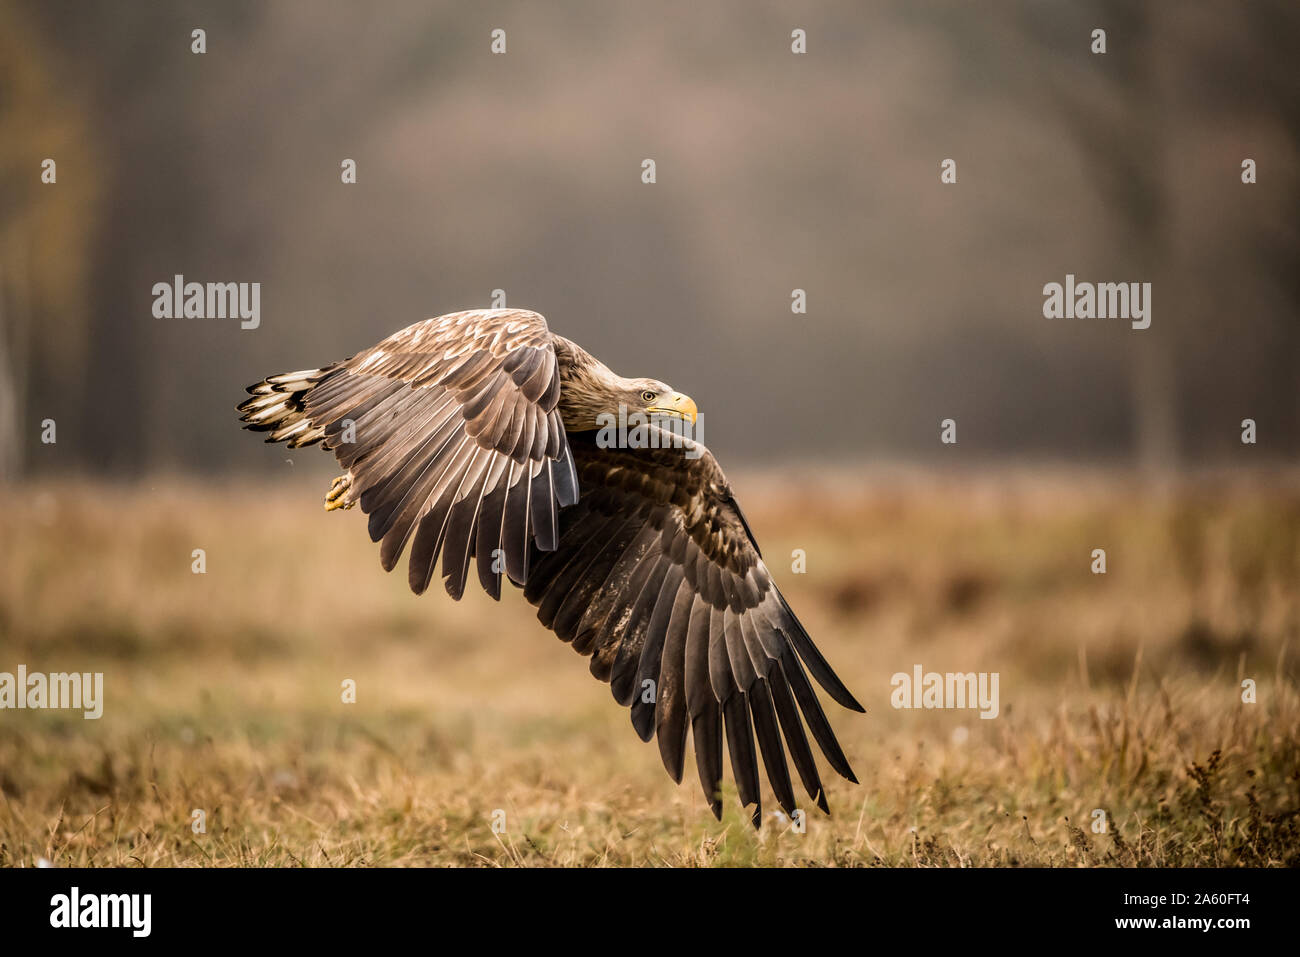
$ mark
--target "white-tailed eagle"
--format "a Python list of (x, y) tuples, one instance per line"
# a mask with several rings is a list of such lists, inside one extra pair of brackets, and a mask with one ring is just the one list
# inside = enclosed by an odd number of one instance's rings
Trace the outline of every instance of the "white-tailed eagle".
[[(785, 749), (811, 799), (829, 811), (808, 733), (836, 772), (857, 783), (807, 675), (843, 707), (863, 710), (826, 662), (778, 591), (720, 466), (703, 445), (664, 425), (697, 418), (695, 402), (655, 379), (624, 379), (571, 341), (551, 333), (543, 317), (528, 310), (498, 309), (457, 312), (411, 325), (353, 357), (318, 369), (272, 376), (248, 389), (252, 396), (238, 407), (246, 426), (295, 448), (318, 443), (346, 470), (327, 494), (326, 509), (361, 505), (385, 570), (392, 570), (409, 544), (408, 582), (417, 595), (428, 587), (441, 554), (445, 590), (459, 600), (472, 567), (485, 591), (499, 599), (502, 576), (521, 588), (543, 624), (591, 660), (591, 673), (608, 683), (643, 741), (656, 736), (665, 768), (680, 784), (689, 730), (700, 780), (713, 813), (720, 818), (724, 738), (741, 803), (761, 822), (760, 755), (779, 805), (792, 815), (796, 802)], [(620, 407), (650, 419), (644, 428), (664, 441), (612, 443), (601, 438), (602, 415), (617, 416)]]

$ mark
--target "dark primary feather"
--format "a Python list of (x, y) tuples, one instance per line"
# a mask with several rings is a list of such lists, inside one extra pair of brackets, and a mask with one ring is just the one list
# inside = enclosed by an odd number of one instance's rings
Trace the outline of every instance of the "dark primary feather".
[(561, 510), (557, 549), (546, 554), (535, 548), (524, 596), (539, 608), (539, 620), (582, 653), (592, 655), (591, 672), (610, 683), (616, 701), (631, 706), (632, 723), (643, 740), (656, 735), (665, 768), (676, 781), (682, 778), (688, 736), (693, 739), (700, 784), (713, 812), (719, 817), (724, 738), (741, 803), (751, 807), (755, 825), (761, 820), (760, 759), (779, 805), (789, 814), (797, 808), (787, 753), (810, 797), (825, 811), (827, 803), (806, 727), (836, 772), (855, 779), (804, 671), (805, 666), (832, 698), (852, 710), (863, 710), (815, 647), (773, 583), (718, 465), (704, 446), (684, 448), (600, 449), (595, 432), (573, 432), (568, 435), (582, 491), (578, 505)]
[(409, 547), (408, 581), (416, 594), (425, 591), (441, 558), (446, 590), (460, 598), (472, 570), (487, 593), (499, 598), (503, 572), (538, 609), (539, 620), (590, 660), (592, 674), (608, 683), (643, 741), (657, 736), (664, 767), (680, 783), (688, 738), (694, 741), (696, 771), (710, 809), (720, 818), (724, 742), (741, 803), (761, 822), (760, 759), (780, 808), (793, 814), (796, 803), (787, 755), (810, 798), (828, 811), (812, 741), (837, 773), (856, 781), (808, 677), (852, 711), (863, 711), (815, 646), (771, 580), (752, 532), (716, 461), (705, 447), (657, 431), (663, 448), (600, 448), (593, 431), (565, 432), (565, 418), (587, 421), (598, 403), (592, 377), (613, 375), (574, 343), (551, 334), (542, 316), (517, 309), (456, 313), (413, 325), (348, 360), (320, 369), (269, 377), (240, 408), (247, 426), (294, 447), (317, 443), (334, 452), (352, 481), (347, 500), (360, 504), (387, 571)]

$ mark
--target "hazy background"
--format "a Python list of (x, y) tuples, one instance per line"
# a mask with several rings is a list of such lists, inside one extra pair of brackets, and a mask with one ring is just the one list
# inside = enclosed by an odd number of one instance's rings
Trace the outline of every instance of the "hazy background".
[[(0, 3), (0, 474), (220, 472), (282, 467), (281, 458), (239, 431), (233, 410), (245, 385), (267, 374), (339, 360), (418, 319), (488, 303), (496, 287), (625, 374), (656, 376), (695, 396), (709, 421), (705, 438), (725, 464), (798, 459), (1061, 459), (1165, 467), (1287, 459), (1300, 450), (1300, 70), (1300, 7), (1290, 0), (1210, 3), (775, 3), (280, 3)], [(1070, 272), (1081, 280), (1153, 282), (1153, 326), (1139, 333), (1118, 320), (1044, 320), (1042, 286)], [(180, 272), (187, 280), (262, 283), (262, 327), (243, 332), (235, 321), (154, 319), (151, 286)], [(939, 420), (958, 420), (958, 449), (939, 446)], [(1240, 420), (1259, 421), (1259, 446), (1240, 445)], [(793, 288), (808, 290), (808, 315), (790, 314)], [(43, 418), (58, 421), (57, 445), (39, 443)], [(39, 182), (43, 158), (57, 159), (57, 185)], [(1107, 29), (1107, 54), (1090, 53), (1092, 28)], [(507, 30), (508, 53), (490, 54), (492, 29)], [(807, 30), (808, 54), (790, 53), (793, 28)], [(957, 185), (939, 183), (944, 158), (957, 160)], [(1241, 161), (1257, 161), (1259, 184), (1241, 184)], [(342, 159), (357, 160), (358, 183), (340, 183)], [(190, 53), (193, 28), (207, 30), (207, 54)], [(658, 162), (655, 186), (639, 179), (645, 157)]]

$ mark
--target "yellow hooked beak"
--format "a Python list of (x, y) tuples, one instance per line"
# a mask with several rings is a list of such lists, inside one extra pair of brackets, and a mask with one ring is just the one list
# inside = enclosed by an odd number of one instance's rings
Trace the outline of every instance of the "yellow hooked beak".
[(664, 404), (647, 408), (648, 413), (670, 416), (689, 420), (691, 424), (695, 424), (698, 414), (697, 404), (688, 396), (675, 392)]

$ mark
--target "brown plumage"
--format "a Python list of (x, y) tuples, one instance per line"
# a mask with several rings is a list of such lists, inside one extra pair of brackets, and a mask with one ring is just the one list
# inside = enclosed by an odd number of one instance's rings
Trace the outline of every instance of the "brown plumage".
[[(808, 673), (843, 707), (863, 711), (810, 640), (770, 577), (756, 542), (717, 462), (704, 446), (666, 427), (669, 418), (695, 421), (695, 403), (656, 380), (621, 378), (572, 342), (550, 332), (542, 316), (525, 310), (472, 310), (416, 323), (351, 358), (320, 369), (274, 376), (247, 389), (253, 396), (238, 407), (246, 426), (295, 447), (319, 443), (347, 470), (326, 499), (329, 508), (360, 504), (386, 570), (392, 570), (409, 544), (408, 582), (417, 595), (428, 587), (441, 554), (445, 588), (458, 600), (473, 566), (486, 592), (499, 599), (502, 576), (521, 588), (543, 624), (591, 660), (591, 673), (609, 683), (643, 741), (656, 736), (666, 770), (680, 783), (689, 732), (702, 788), (714, 814), (719, 816), (724, 739), (741, 802), (761, 822), (760, 756), (780, 807), (792, 814), (796, 803), (785, 748), (807, 792), (823, 810), (829, 810), (805, 726), (835, 771), (856, 782), (809, 680)], [(614, 446), (603, 440), (597, 416), (617, 413), (620, 404), (651, 417), (645, 431), (661, 441)]]

